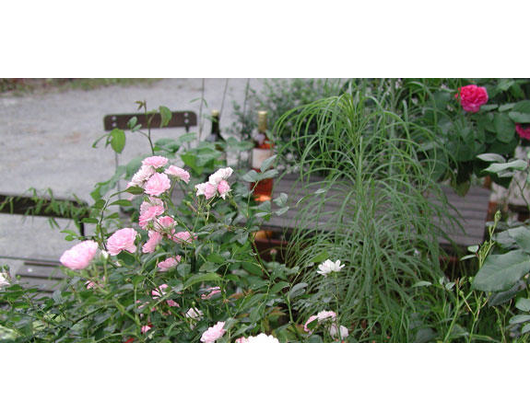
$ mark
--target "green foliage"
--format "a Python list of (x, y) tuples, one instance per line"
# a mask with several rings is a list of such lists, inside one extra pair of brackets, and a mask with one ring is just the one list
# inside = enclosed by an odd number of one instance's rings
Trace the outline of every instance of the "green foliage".
[[(113, 178), (97, 184), (92, 194), (94, 202), (83, 221), (94, 225), (94, 239), (104, 251), (109, 237), (120, 228), (133, 226), (139, 233), (134, 252), (123, 251), (113, 257), (101, 252), (85, 270), (65, 270), (69, 278), (50, 296), (41, 296), (36, 289), (23, 289), (12, 277), (0, 289), (0, 341), (14, 342), (196, 342), (215, 322), (225, 322), (226, 334), (217, 341), (232, 342), (237, 338), (264, 332), (286, 342), (388, 342), (492, 342), (527, 341), (530, 330), (530, 298), (528, 294), (530, 231), (527, 224), (503, 225), (498, 216), (489, 229), (489, 240), (468, 249), (469, 254), (462, 259), (465, 271), (448, 279), (439, 262), (446, 258), (437, 240), (452, 223), (438, 182), (447, 181), (464, 194), (472, 177), (488, 174), (501, 185), (507, 185), (516, 171), (530, 171), (525, 161), (513, 159), (513, 150), (520, 142), (514, 125), (530, 123), (529, 82), (525, 79), (396, 79), (332, 80), (298, 79), (289, 81), (267, 81), (260, 95), (251, 89), (248, 104), (234, 106), (239, 122), (226, 142), (228, 151), (240, 155), (250, 149), (256, 109), (267, 109), (277, 154), (263, 163), (260, 172), (238, 169), (230, 180), (232, 190), (225, 199), (197, 197), (195, 187), (219, 168), (221, 153), (208, 143), (195, 143), (196, 133), (188, 133), (176, 139), (152, 139), (149, 115), (160, 111), (163, 127), (171, 116), (166, 106), (150, 112), (144, 100), (137, 102), (148, 118), (146, 128), (131, 119), (129, 128), (147, 138), (153, 155), (181, 159), (192, 178), (188, 184), (172, 178), (171, 189), (159, 197), (164, 202), (164, 215), (173, 217), (177, 225), (162, 231), (163, 239), (150, 254), (141, 251), (155, 222), (149, 221), (146, 229), (138, 229), (140, 206), (150, 201), (140, 185), (116, 192), (120, 180), (129, 181), (142, 165), (143, 155), (117, 168)], [(285, 193), (271, 202), (254, 203), (247, 184), (281, 175), (286, 167), (299, 174), (293, 190), (298, 218), (286, 252), (287, 263), (262, 261), (252, 241), (262, 222), (289, 210)], [(472, 83), (488, 88), (489, 100), (477, 113), (465, 113), (455, 97), (459, 87)], [(125, 132), (116, 130), (99, 138), (119, 154), (127, 144)], [(338, 259), (345, 267), (324, 276), (317, 272), (318, 265)], [(175, 256), (182, 258), (177, 266), (162, 272), (158, 263)], [(337, 316), (307, 323), (309, 316), (332, 310)], [(341, 325), (349, 329), (348, 339), (331, 333)], [(191, 233), (191, 241), (170, 239), (176, 233)], [(309, 183), (317, 183), (315, 194), (304, 194)], [(66, 240), (84, 239), (65, 229)], [(133, 195), (131, 201), (122, 199), (126, 192)]]

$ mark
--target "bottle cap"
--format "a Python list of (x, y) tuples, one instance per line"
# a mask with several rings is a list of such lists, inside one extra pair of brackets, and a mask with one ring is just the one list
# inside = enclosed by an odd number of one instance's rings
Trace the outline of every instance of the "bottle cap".
[(214, 117), (218, 117), (220, 113), (219, 110), (214, 109), (214, 110), (211, 111), (211, 115)]

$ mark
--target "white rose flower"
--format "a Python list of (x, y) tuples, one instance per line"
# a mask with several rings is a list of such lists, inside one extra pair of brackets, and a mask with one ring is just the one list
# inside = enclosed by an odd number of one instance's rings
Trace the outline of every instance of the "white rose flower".
[(223, 180), (227, 180), (232, 174), (233, 173), (233, 169), (229, 167), (225, 168), (222, 168), (218, 170), (213, 174), (209, 176), (208, 182), (216, 186)]
[(337, 326), (336, 324), (332, 324), (329, 330), (330, 335), (334, 338), (337, 336), (337, 333), (340, 333), (340, 338), (343, 339), (344, 339), (349, 336), (349, 331), (346, 327), (341, 325), (339, 329), (339, 331), (337, 331)]
[(322, 275), (325, 277), (332, 272), (339, 272), (344, 266), (344, 264), (341, 265), (341, 261), (339, 259), (335, 262), (332, 261), (328, 259), (323, 263), (318, 266), (318, 268), (317, 273)]

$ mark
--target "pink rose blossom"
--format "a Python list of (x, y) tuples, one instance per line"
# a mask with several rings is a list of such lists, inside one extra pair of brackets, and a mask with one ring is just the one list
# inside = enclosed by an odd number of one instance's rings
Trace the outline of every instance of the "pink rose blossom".
[(230, 191), (230, 187), (226, 180), (234, 171), (230, 168), (221, 168), (209, 177), (208, 182), (203, 183), (195, 185), (196, 193), (197, 196), (204, 195), (207, 200), (212, 199), (218, 192), (224, 200), (226, 198), (226, 194)]
[(516, 124), (516, 131), (519, 136), (524, 139), (530, 140), (530, 125), (525, 128), (520, 124)]
[(134, 175), (131, 181), (127, 185), (127, 187), (134, 186), (136, 186), (143, 187), (145, 183), (156, 171), (153, 167), (143, 165)]
[(175, 234), (170, 237), (173, 241), (178, 242), (190, 243), (195, 239), (197, 239), (197, 236), (192, 237), (192, 235), (187, 231), (183, 231)]
[[(166, 284), (162, 284), (156, 289), (151, 292), (152, 297), (156, 300), (157, 299), (166, 293), (165, 291), (169, 286)], [(173, 300), (166, 300), (166, 303), (171, 307), (181, 307), (178, 303)]]
[(218, 170), (213, 174), (209, 176), (209, 178), (208, 182), (216, 186), (223, 180), (227, 180), (232, 174), (233, 173), (233, 169), (229, 167), (225, 168), (222, 168)]
[(329, 330), (330, 335), (334, 338), (338, 335), (340, 335), (339, 339), (344, 339), (348, 337), (349, 335), (349, 331), (346, 327), (341, 325), (339, 329), (337, 329), (337, 325), (335, 323), (333, 324), (332, 324)]
[(160, 206), (164, 207), (164, 203), (161, 199), (154, 197), (148, 197), (148, 200), (142, 202), (140, 206), (140, 213), (147, 211), (150, 207), (155, 206)]
[(241, 337), (237, 339), (236, 338), (235, 343), (248, 343), (249, 341), (248, 339), (244, 337)]
[(150, 325), (146, 325), (141, 327), (141, 333), (143, 334), (147, 333), (151, 328), (152, 330), (152, 326)]
[(145, 166), (150, 166), (154, 168), (159, 168), (164, 166), (168, 163), (168, 159), (164, 157), (160, 156), (150, 156), (152, 157), (145, 158), (141, 163)]
[(170, 257), (165, 260), (161, 262), (157, 265), (161, 272), (165, 272), (174, 267), (176, 267), (181, 260), (181, 256), (177, 255), (176, 257)]
[(94, 288), (96, 285), (97, 284), (91, 281), (87, 281), (86, 283), (85, 281), (85, 286), (87, 290)]
[(76, 270), (80, 270), (86, 268), (90, 263), (93, 259), (98, 249), (98, 244), (94, 241), (88, 240), (80, 243), (74, 246), (70, 249), (64, 252), (60, 258), (60, 262), (65, 266), (71, 269)]
[(487, 103), (488, 97), (487, 90), (483, 87), (479, 87), (475, 85), (469, 85), (458, 88), (458, 92), (455, 96), (455, 98), (458, 99), (463, 109), (468, 112), (475, 113), (479, 111), (481, 106)]
[(140, 213), (139, 220), (139, 226), (144, 230), (147, 226), (149, 221), (153, 220), (158, 216), (159, 216), (164, 213), (165, 210), (163, 206), (148, 206), (145, 211)]
[(208, 200), (215, 196), (217, 192), (217, 186), (211, 183), (207, 182), (206, 183), (198, 184), (194, 187), (197, 189), (196, 196), (204, 195), (207, 200)]
[(204, 343), (212, 343), (214, 342), (223, 336), (226, 331), (224, 328), (225, 322), (217, 322), (214, 326), (207, 329), (202, 335), (200, 341)]
[(304, 325), (304, 331), (308, 332), (312, 332), (311, 331), (308, 326), (310, 323), (317, 319), (318, 319), (316, 315), (312, 315), (314, 316), (310, 316), (306, 323)]
[(109, 254), (114, 256), (125, 250), (126, 251), (133, 253), (136, 251), (135, 240), (138, 234), (134, 229), (130, 228), (124, 228), (115, 232), (107, 241), (107, 249)]
[(217, 186), (217, 190), (223, 200), (226, 198), (226, 194), (231, 191), (230, 185), (228, 184), (226, 180), (221, 180)]
[(142, 247), (142, 252), (145, 253), (153, 253), (156, 248), (157, 245), (162, 241), (163, 237), (159, 232), (153, 231), (149, 231), (148, 234), (149, 239), (148, 240)]
[(185, 170), (181, 168), (174, 165), (172, 165), (163, 172), (166, 174), (172, 176), (174, 176), (181, 180), (187, 184), (189, 182), (190, 178), (190, 174)]
[(173, 229), (172, 232), (174, 232), (174, 228), (177, 224), (177, 222), (170, 216), (163, 216), (165, 217), (158, 218), (156, 221), (154, 228), (158, 231), (162, 233), (171, 229)]
[(334, 320), (336, 319), (336, 313), (332, 311), (321, 311), (316, 315), (310, 316), (310, 317), (304, 325), (304, 331), (311, 333), (311, 331), (308, 326), (310, 323), (317, 319), (318, 319), (318, 324), (329, 318), (329, 319)]
[(165, 192), (170, 189), (171, 185), (170, 181), (167, 175), (158, 173), (153, 174), (147, 182), (144, 187), (144, 192), (149, 195), (159, 196)]

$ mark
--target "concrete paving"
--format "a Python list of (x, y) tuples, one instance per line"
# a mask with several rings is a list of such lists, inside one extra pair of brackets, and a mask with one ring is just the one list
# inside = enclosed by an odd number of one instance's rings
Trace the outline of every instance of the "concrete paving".
[[(0, 95), (0, 192), (22, 194), (32, 187), (40, 191), (51, 188), (56, 196), (68, 197), (75, 194), (82, 199), (92, 202), (90, 193), (97, 182), (106, 181), (114, 174), (114, 154), (110, 148), (91, 148), (92, 143), (105, 133), (103, 127), (103, 118), (105, 114), (138, 112), (135, 101), (145, 100), (150, 110), (162, 105), (174, 110), (191, 110), (199, 114), (201, 103), (200, 97), (204, 97), (202, 113), (209, 116), (210, 110), (224, 108), (220, 128), (231, 126), (234, 120), (232, 101), (244, 102), (247, 79), (229, 79), (225, 95), (226, 79), (204, 79), (204, 95), (203, 90), (203, 79), (163, 79), (148, 85), (126, 86), (112, 86), (89, 91), (73, 90), (62, 92), (46, 92), (15, 96), (11, 94)], [(52, 228), (46, 218), (0, 214), (0, 255), (15, 257), (44, 257), (56, 259), (73, 244), (65, 241), (60, 230), (74, 227), (72, 222), (59, 219), (61, 229)], [(127, 146), (119, 160), (124, 163), (136, 156), (150, 153), (149, 144), (145, 138), (137, 134), (127, 133)], [(153, 130), (153, 138), (178, 136), (184, 133), (183, 129)], [(0, 264), (9, 264), (13, 273), (20, 267), (20, 261), (0, 258)], [(261, 79), (250, 79), (250, 86), (259, 90), (263, 83)], [(210, 131), (210, 121), (203, 119), (202, 137)]]

